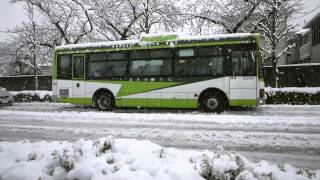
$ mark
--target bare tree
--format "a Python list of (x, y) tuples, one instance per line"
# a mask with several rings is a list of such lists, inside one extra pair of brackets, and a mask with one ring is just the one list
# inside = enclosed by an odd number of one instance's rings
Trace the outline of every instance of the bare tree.
[(12, 60), (10, 64), (11, 69), (11, 73), (18, 75), (27, 74), (34, 74), (34, 82), (35, 86), (34, 89), (38, 89), (38, 74), (40, 74), (39, 67), (44, 64), (48, 65), (51, 61), (51, 57), (52, 51), (56, 43), (56, 38), (55, 40), (56, 35), (53, 30), (43, 26), (39, 24), (38, 20), (35, 16), (34, 6), (31, 3), (27, 2), (25, 9), (28, 16), (28, 21), (23, 22), (22, 24), (8, 31), (15, 35), (11, 38), (10, 42), (6, 42), (9, 48), (7, 55), (11, 57)]
[(95, 31), (96, 33), (94, 38), (99, 38), (99, 36), (102, 36), (102, 39), (113, 40), (124, 40), (135, 34), (135, 25), (138, 20), (142, 15), (142, 13), (139, 8), (139, 0), (97, 0), (87, 1), (83, 0), (90, 8), (93, 12), (93, 16), (92, 21), (96, 27)]
[[(47, 45), (46, 40), (44, 44), (41, 38), (46, 36), (46, 28), (43, 32), (43, 29), (35, 23), (27, 22), (23, 22), (22, 25), (18, 26), (9, 32), (14, 33), (14, 35), (9, 42), (4, 42), (8, 47), (7, 51), (7, 55), (11, 57), (11, 66), (13, 70), (17, 68), (14, 67), (18, 67), (18, 69), (26, 69), (16, 73), (17, 75), (26, 74), (33, 74), (36, 76), (41, 73), (39, 67), (40, 66), (45, 64), (47, 65), (51, 63), (52, 57), (52, 52), (53, 48)], [(28, 70), (32, 70), (32, 72)]]
[(283, 55), (291, 48), (295, 46), (295, 44), (290, 44), (282, 49), (278, 49), (278, 45), (281, 41), (285, 41), (293, 35), (294, 27), (288, 23), (288, 20), (294, 16), (301, 8), (301, 0), (263, 0), (262, 6), (259, 9), (258, 13), (261, 18), (258, 22), (254, 22), (255, 27), (258, 32), (262, 35), (264, 42), (263, 52), (265, 57), (269, 57), (272, 62), (272, 67), (273, 87), (278, 87), (278, 71), (277, 66), (278, 62), (282, 55)]
[(98, 34), (108, 40), (122, 40), (127, 39), (133, 36), (137, 37), (143, 32), (148, 33), (152, 32), (165, 31), (172, 31), (177, 27), (181, 25), (179, 19), (178, 15), (180, 14), (179, 9), (175, 4), (175, 1), (171, 0), (93, 0), (91, 1), (86, 1), (88, 6), (89, 5), (92, 10), (94, 15), (93, 22), (97, 28), (95, 30)]
[(25, 66), (22, 64), (16, 61), (15, 61), (17, 45), (18, 42), (6, 41), (2, 42), (0, 42), (0, 74), (5, 75), (10, 75), (23, 74)]
[(78, 0), (11, 0), (12, 3), (19, 2), (23, 2), (28, 3), (35, 7), (36, 12), (39, 16), (38, 18), (43, 21), (40, 23), (50, 29), (54, 29), (58, 33), (61, 40), (55, 41), (54, 45), (67, 44), (76, 44), (93, 31), (93, 26), (90, 15), (90, 10), (86, 8), (86, 6)]
[(179, 7), (179, 2), (174, 0), (142, 0), (142, 16), (139, 21), (139, 25), (141, 29), (141, 32), (150, 33), (151, 31), (155, 32), (164, 31), (175, 31), (177, 28), (182, 26), (181, 17), (181, 10)]
[(262, 0), (240, 0), (242, 1), (234, 0), (199, 0), (186, 5), (186, 9), (184, 13), (191, 23), (191, 26), (198, 32), (196, 33), (201, 33), (203, 27), (213, 27), (217, 30), (221, 30), (224, 32), (230, 33), (247, 32), (251, 30), (251, 22), (257, 19), (256, 12)]

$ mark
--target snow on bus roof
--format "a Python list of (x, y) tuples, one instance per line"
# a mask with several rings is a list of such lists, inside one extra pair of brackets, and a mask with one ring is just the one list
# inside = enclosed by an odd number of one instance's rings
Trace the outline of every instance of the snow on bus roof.
[(67, 50), (78, 49), (95, 48), (112, 47), (110, 48), (127, 47), (132, 47), (136, 45), (142, 46), (146, 46), (146, 44), (154, 42), (164, 42), (191, 41), (217, 41), (223, 39), (228, 39), (239, 38), (239, 39), (257, 36), (257, 34), (245, 33), (227, 34), (205, 35), (188, 35), (181, 33), (157, 33), (153, 34), (144, 34), (139, 38), (141, 39), (126, 40), (118, 41), (98, 42), (88, 43), (78, 44), (74, 44), (64, 45), (56, 47), (56, 50)]
[(132, 46), (140, 42), (138, 41), (140, 40), (125, 40), (121, 41), (117, 41), (99, 42), (86, 43), (78, 44), (73, 44), (63, 45), (56, 47), (56, 50), (77, 49), (94, 48), (110, 47), (117, 46), (132, 45)]
[(258, 34), (244, 33), (236, 33), (234, 34), (224, 34), (208, 35), (204, 35), (188, 36), (182, 36), (178, 37), (178, 40), (183, 41), (204, 40), (216, 40), (232, 38), (246, 38), (251, 37), (256, 35)]

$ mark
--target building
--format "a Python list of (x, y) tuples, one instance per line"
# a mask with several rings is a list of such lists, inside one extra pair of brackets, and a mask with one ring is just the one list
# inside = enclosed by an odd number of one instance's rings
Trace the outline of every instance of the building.
[(320, 63), (320, 13), (318, 13), (318, 14), (305, 24), (304, 28), (305, 30), (302, 34), (302, 45), (300, 48), (300, 57), (299, 59), (301, 63)]
[[(282, 56), (280, 58), (278, 62), (278, 68), (279, 72), (278, 83), (279, 87), (320, 87), (320, 21), (320, 13), (318, 13), (304, 25), (303, 29), (295, 34), (295, 35), (278, 43), (277, 48), (277, 54), (290, 45), (295, 44), (296, 46), (290, 49)], [(272, 74), (272, 66), (271, 59), (267, 59), (266, 63), (264, 65), (264, 75), (267, 87), (273, 85), (272, 81), (273, 81), (271, 74)]]
[[(320, 63), (320, 13), (319, 13), (306, 23), (301, 31), (298, 32), (289, 39), (284, 39), (277, 44), (277, 49), (276, 54), (278, 54), (290, 45), (296, 44), (296, 46), (288, 50), (287, 53), (281, 56), (278, 62), (278, 66), (285, 65), (297, 64), (312, 63)], [(268, 59), (264, 65), (268, 66), (272, 65), (271, 60)]]

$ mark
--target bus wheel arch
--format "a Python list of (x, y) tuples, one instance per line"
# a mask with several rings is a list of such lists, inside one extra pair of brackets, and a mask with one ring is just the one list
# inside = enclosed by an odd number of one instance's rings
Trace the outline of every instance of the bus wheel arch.
[(115, 106), (115, 97), (112, 92), (109, 89), (103, 88), (96, 90), (93, 96), (92, 101), (93, 105), (100, 110), (105, 111), (112, 111)]
[(226, 94), (221, 90), (217, 88), (208, 88), (201, 92), (198, 99), (198, 107), (201, 111), (208, 112), (213, 112), (220, 113), (224, 111), (228, 105), (228, 98)]

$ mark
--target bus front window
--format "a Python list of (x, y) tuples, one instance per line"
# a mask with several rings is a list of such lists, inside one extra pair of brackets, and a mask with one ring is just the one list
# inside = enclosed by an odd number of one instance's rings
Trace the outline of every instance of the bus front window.
[(254, 59), (253, 59), (250, 51), (232, 51), (232, 75), (237, 76), (254, 76), (256, 75), (255, 64)]

